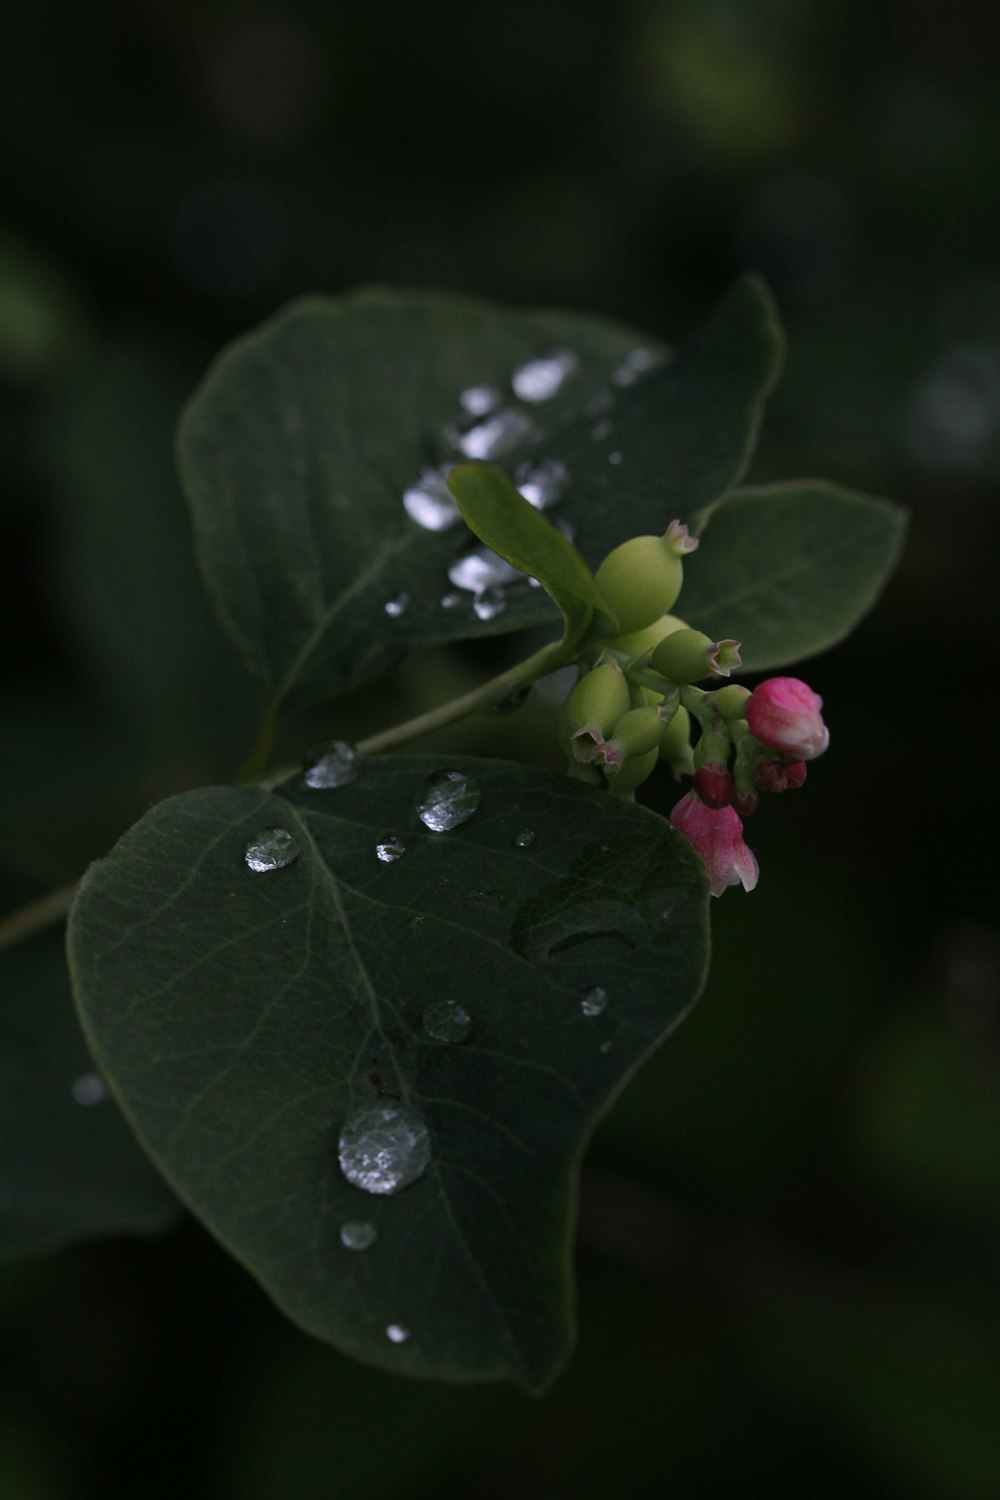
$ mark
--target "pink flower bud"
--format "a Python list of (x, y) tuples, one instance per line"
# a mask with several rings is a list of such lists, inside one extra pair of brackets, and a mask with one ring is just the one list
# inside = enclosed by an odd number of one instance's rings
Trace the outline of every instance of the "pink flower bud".
[(787, 766), (783, 763), (772, 760), (762, 760), (756, 764), (754, 772), (754, 780), (757, 790), (773, 793), (781, 793), (788, 789)]
[(796, 760), (812, 760), (825, 751), (829, 742), (829, 733), (821, 717), (822, 700), (807, 684), (798, 679), (787, 677), (775, 677), (765, 681), (755, 688), (746, 704), (746, 716), (751, 733), (765, 746)]
[(712, 896), (718, 896), (731, 885), (741, 883), (747, 892), (756, 886), (759, 872), (756, 859), (743, 840), (742, 821), (732, 806), (715, 809), (706, 806), (693, 790), (677, 803), (670, 814), (669, 822), (687, 838), (705, 864)]
[(799, 789), (804, 784), (807, 774), (807, 767), (803, 761), (795, 761), (789, 763), (785, 768), (786, 781), (788, 789)]
[(733, 783), (728, 771), (721, 766), (712, 764), (707, 764), (698, 768), (693, 779), (693, 786), (701, 800), (708, 808), (717, 809), (727, 806), (733, 801)]
[(733, 798), (733, 804), (740, 815), (744, 817), (750, 816), (757, 810), (759, 803), (759, 796), (754, 791), (737, 791)]

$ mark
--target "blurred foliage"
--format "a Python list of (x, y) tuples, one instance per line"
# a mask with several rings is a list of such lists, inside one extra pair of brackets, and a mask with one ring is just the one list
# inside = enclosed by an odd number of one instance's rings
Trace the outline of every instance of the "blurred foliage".
[[(968, 0), (923, 9), (892, 1), (514, 0), (499, 9), (448, 4), (384, 11), (357, 1), (14, 3), (7, 21), (0, 154), (6, 191), (0, 233), (0, 615), (7, 677), (0, 707), (2, 895), (10, 906), (72, 876), (167, 791), (230, 777), (251, 737), (256, 698), (201, 601), (169, 450), (178, 406), (219, 346), (297, 293), (379, 281), (608, 314), (671, 341), (694, 326), (736, 272), (752, 267), (770, 280), (789, 329), (789, 363), (765, 424), (755, 481), (813, 472), (910, 503), (915, 517), (902, 571), (858, 635), (805, 671), (825, 699), (834, 745), (798, 800), (775, 803), (749, 829), (763, 870), (759, 891), (718, 904), (713, 980), (697, 1010), (625, 1094), (595, 1141), (581, 1201), (581, 1350), (541, 1404), (507, 1390), (416, 1387), (355, 1366), (288, 1329), (249, 1280), (190, 1223), (163, 1241), (80, 1246), (0, 1276), (0, 1494), (22, 1500), (110, 1496), (223, 1496), (576, 1496), (643, 1487), (689, 1495), (982, 1498), (998, 1492), (1000, 1009), (996, 782), (964, 743), (984, 686), (994, 621), (1000, 458), (1000, 282), (995, 259), (1000, 128), (993, 12)], [(444, 654), (392, 678), (381, 704), (357, 701), (337, 727), (351, 734), (508, 659), (503, 645)], [(521, 711), (437, 742), (541, 759), (550, 754), (536, 694)], [(289, 729), (289, 750), (329, 724), (303, 720)]]

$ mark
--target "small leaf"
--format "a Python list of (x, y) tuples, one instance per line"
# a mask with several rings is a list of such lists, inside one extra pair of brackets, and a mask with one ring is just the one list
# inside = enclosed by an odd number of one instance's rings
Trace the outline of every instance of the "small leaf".
[(563, 612), (565, 623), (565, 638), (568, 645), (580, 641), (593, 621), (600, 635), (614, 635), (619, 627), (577, 548), (533, 506), (526, 501), (508, 478), (496, 469), (482, 462), (457, 467), (449, 476), (449, 486), (470, 529), (493, 550), (522, 573), (535, 577)]
[(0, 1256), (27, 1255), (110, 1233), (152, 1234), (165, 1229), (178, 1212), (178, 1203), (138, 1147), (89, 1057), (73, 1007), (61, 935), (37, 936), (0, 956)]
[(843, 638), (874, 603), (898, 558), (906, 523), (905, 513), (897, 506), (817, 479), (739, 489), (701, 516), (701, 544), (685, 572), (684, 592), (678, 606), (686, 619), (716, 638), (739, 637), (744, 671), (778, 668), (818, 653)]
[[(222, 355), (187, 408), (178, 437), (181, 474), (191, 506), (202, 573), (225, 628), (266, 690), (270, 710), (334, 694), (379, 676), (408, 654), (434, 644), (557, 622), (546, 594), (511, 575), (497, 608), (475, 611), (473, 594), (449, 579), (470, 539), (461, 526), (435, 532), (416, 523), (402, 501), (425, 471), (437, 469), (439, 492), (447, 465), (473, 456), (501, 463), (522, 485), (521, 466), (549, 461), (565, 465), (569, 476), (557, 514), (576, 528), (576, 542), (591, 568), (629, 534), (662, 531), (667, 522), (713, 502), (742, 476), (780, 356), (780, 340), (769, 301), (756, 281), (738, 282), (699, 335), (672, 361), (653, 342), (615, 324), (563, 314), (508, 311), (457, 298), (369, 290), (341, 300), (302, 301)], [(531, 357), (553, 347), (571, 352), (575, 362), (550, 400), (517, 400), (510, 383)], [(495, 452), (459, 433), (461, 396), (493, 389), (500, 402)], [(634, 363), (638, 351), (655, 367), (639, 378)]]
[[(571, 1340), (570, 1240), (576, 1175), (585, 1138), (624, 1080), (692, 1004), (701, 986), (707, 949), (706, 891), (702, 866), (685, 842), (653, 813), (529, 767), (494, 761), (402, 757), (368, 760), (357, 782), (316, 792), (297, 779), (271, 795), (258, 789), (203, 789), (155, 807), (84, 880), (71, 920), (69, 945), (78, 1005), (97, 1057), (149, 1151), (182, 1197), (297, 1323), (350, 1354), (397, 1372), (457, 1380), (508, 1378), (535, 1390), (553, 1377)], [(284, 867), (252, 873), (245, 847), (274, 826), (293, 835), (300, 855)], [(607, 993), (599, 1015), (580, 1003), (597, 985)]]

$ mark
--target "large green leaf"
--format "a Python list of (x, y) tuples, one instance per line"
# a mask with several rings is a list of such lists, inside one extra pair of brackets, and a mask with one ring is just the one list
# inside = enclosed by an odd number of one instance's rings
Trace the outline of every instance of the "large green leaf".
[[(781, 345), (767, 296), (753, 279), (738, 283), (702, 331), (678, 357), (640, 375), (635, 350), (662, 353), (635, 332), (603, 321), (563, 314), (508, 311), (453, 297), (368, 291), (339, 300), (302, 301), (223, 354), (193, 399), (180, 426), (179, 457), (205, 580), (228, 633), (266, 690), (271, 708), (334, 693), (369, 680), (415, 649), (557, 620), (549, 599), (518, 578), (502, 590), (501, 608), (474, 609), (474, 587), (456, 591), (449, 574), (471, 539), (463, 527), (431, 531), (411, 520), (402, 498), (427, 466), (485, 457), (513, 471), (529, 461), (558, 461), (569, 468), (565, 496), (553, 513), (573, 527), (586, 562), (595, 567), (607, 551), (635, 532), (653, 531), (714, 501), (738, 480), (747, 464), (764, 398), (775, 376)], [(504, 392), (504, 410), (525, 429), (492, 451), (461, 449), (448, 434), (462, 415), (459, 394), (486, 385)], [(511, 393), (512, 372), (552, 347), (571, 350), (578, 363), (551, 399), (518, 401)]]
[(0, 1255), (30, 1254), (77, 1240), (113, 1233), (153, 1233), (165, 1228), (177, 1211), (177, 1201), (144, 1156), (101, 1081), (88, 1054), (73, 1007), (61, 933), (37, 937), (0, 955)]
[(716, 638), (740, 638), (744, 670), (764, 670), (786, 665), (824, 650), (846, 636), (875, 601), (898, 558), (907, 519), (898, 506), (818, 480), (800, 480), (782, 484), (741, 488), (711, 508), (701, 519), (701, 546), (686, 568), (684, 590), (677, 607), (684, 618)]
[[(445, 767), (480, 782), (481, 803), (460, 827), (431, 832), (415, 808), (442, 762), (426, 756), (369, 760), (354, 784), (316, 792), (297, 779), (272, 794), (256, 789), (205, 789), (171, 799), (152, 810), (84, 880), (72, 917), (69, 943), (77, 1000), (95, 1054), (142, 1140), (181, 1196), (297, 1323), (348, 1352), (401, 1373), (463, 1380), (507, 1377), (531, 1389), (546, 1384), (567, 1353), (572, 1323), (569, 1248), (576, 1172), (584, 1139), (626, 1077), (696, 999), (707, 958), (707, 907), (703, 868), (688, 846), (653, 813), (527, 766), (461, 758)], [(428, 1134), (427, 1169), (397, 1192), (377, 1193), (352, 1184), (338, 1163), (338, 1136), (356, 1110), (405, 1108)], [(268, 827), (292, 834), (301, 853), (286, 867), (252, 873), (244, 849)], [(355, 1220), (373, 1226), (378, 1238), (365, 1250), (344, 1247), (340, 1231)], [(397, 1325), (411, 1335), (396, 1343), (386, 1330)]]

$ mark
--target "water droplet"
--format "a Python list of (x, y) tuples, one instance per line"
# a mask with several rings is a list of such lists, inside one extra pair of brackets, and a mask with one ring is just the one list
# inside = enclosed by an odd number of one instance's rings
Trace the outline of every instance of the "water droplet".
[(576, 355), (570, 349), (555, 349), (525, 362), (513, 371), (510, 384), (519, 400), (530, 403), (539, 403), (550, 399), (557, 394), (569, 376), (577, 369), (579, 361)]
[(510, 452), (532, 435), (534, 424), (529, 414), (512, 408), (502, 408), (485, 416), (470, 418), (461, 423), (449, 425), (445, 430), (445, 439), (470, 459), (489, 460)]
[(543, 510), (553, 505), (562, 497), (569, 481), (569, 470), (565, 464), (556, 459), (529, 460), (517, 466), (513, 480), (522, 495), (535, 508)]
[(398, 1103), (384, 1101), (357, 1109), (345, 1122), (340, 1133), (338, 1148), (340, 1165), (345, 1177), (355, 1186), (373, 1194), (388, 1195), (396, 1192), (414, 1182), (423, 1174), (430, 1160), (430, 1137), (426, 1126), (412, 1111)]
[(282, 827), (264, 828), (246, 845), (245, 860), (248, 867), (256, 873), (267, 872), (287, 867), (299, 858), (301, 850), (293, 835)]
[(412, 520), (425, 529), (436, 532), (445, 530), (461, 521), (461, 513), (447, 486), (447, 474), (452, 466), (448, 465), (441, 469), (426, 469), (422, 471), (417, 481), (403, 493), (403, 507)]
[(377, 1240), (377, 1230), (372, 1222), (360, 1220), (349, 1220), (342, 1225), (340, 1231), (340, 1239), (345, 1248), (356, 1251), (362, 1251), (367, 1249)]
[(77, 1104), (86, 1107), (91, 1107), (108, 1099), (109, 1092), (103, 1079), (96, 1073), (88, 1073), (77, 1077), (71, 1087), (72, 1097)]
[(307, 786), (319, 790), (334, 788), (349, 784), (357, 779), (361, 771), (361, 759), (354, 747), (343, 741), (334, 740), (321, 743), (307, 754), (304, 765), (304, 779)]
[(556, 522), (556, 529), (570, 541), (574, 540), (576, 533), (576, 529), (572, 522), (565, 518), (560, 517)]
[(609, 464), (616, 466), (621, 464), (622, 460), (622, 454), (618, 451), (612, 451), (608, 456), (608, 460)]
[(498, 586), (491, 586), (476, 595), (473, 602), (473, 608), (475, 613), (480, 620), (489, 621), (499, 616), (506, 609), (506, 597), (502, 588)]
[(441, 597), (440, 602), (441, 609), (450, 610), (456, 608), (462, 603), (462, 595), (457, 592), (449, 592)]
[(500, 403), (502, 396), (498, 387), (484, 384), (467, 388), (460, 393), (459, 400), (461, 406), (470, 415), (481, 416), (493, 411)]
[(580, 1008), (583, 1015), (589, 1018), (600, 1016), (607, 1007), (607, 992), (602, 986), (595, 986), (590, 989), (581, 997)]
[(409, 604), (409, 594), (405, 592), (401, 592), (385, 603), (384, 608), (386, 614), (392, 618), (399, 618), (404, 614)]
[(610, 1038), (602, 1042), (599, 1049), (602, 1054), (606, 1055), (611, 1052), (613, 1044)]
[(391, 863), (399, 859), (405, 852), (405, 844), (399, 835), (389, 835), (376, 845), (376, 855), (380, 862)]
[(480, 545), (465, 553), (449, 568), (448, 578), (459, 589), (478, 594), (494, 586), (503, 587), (521, 578), (520, 573), (490, 548)]
[(389, 1340), (395, 1344), (401, 1344), (407, 1341), (411, 1335), (410, 1330), (401, 1324), (392, 1323), (386, 1326), (386, 1334)]
[(481, 793), (478, 783), (472, 778), (457, 770), (444, 770), (431, 777), (425, 785), (417, 804), (418, 816), (426, 827), (435, 832), (449, 831), (468, 820), (476, 810), (481, 800)]
[(455, 1044), (464, 1041), (469, 1034), (472, 1026), (472, 1017), (460, 1005), (453, 1001), (442, 1001), (429, 1006), (423, 1013), (423, 1026), (430, 1037), (441, 1043)]
[(660, 357), (650, 349), (639, 347), (630, 350), (620, 365), (612, 374), (612, 383), (620, 388), (629, 387), (651, 370), (660, 362)]
[(603, 419), (594, 426), (591, 431), (591, 438), (595, 441), (601, 441), (610, 435), (612, 428), (611, 420)]
[(582, 957), (591, 943), (613, 943), (623, 950), (632, 951), (643, 945), (650, 937), (647, 924), (635, 907), (620, 900), (596, 898), (567, 901), (564, 893), (558, 900), (551, 900), (542, 895), (520, 912), (513, 926), (511, 936), (517, 951), (533, 962), (546, 963)]
[(530, 847), (534, 843), (536, 836), (535, 830), (530, 828), (525, 828), (514, 835), (512, 842), (514, 847), (522, 849)]

